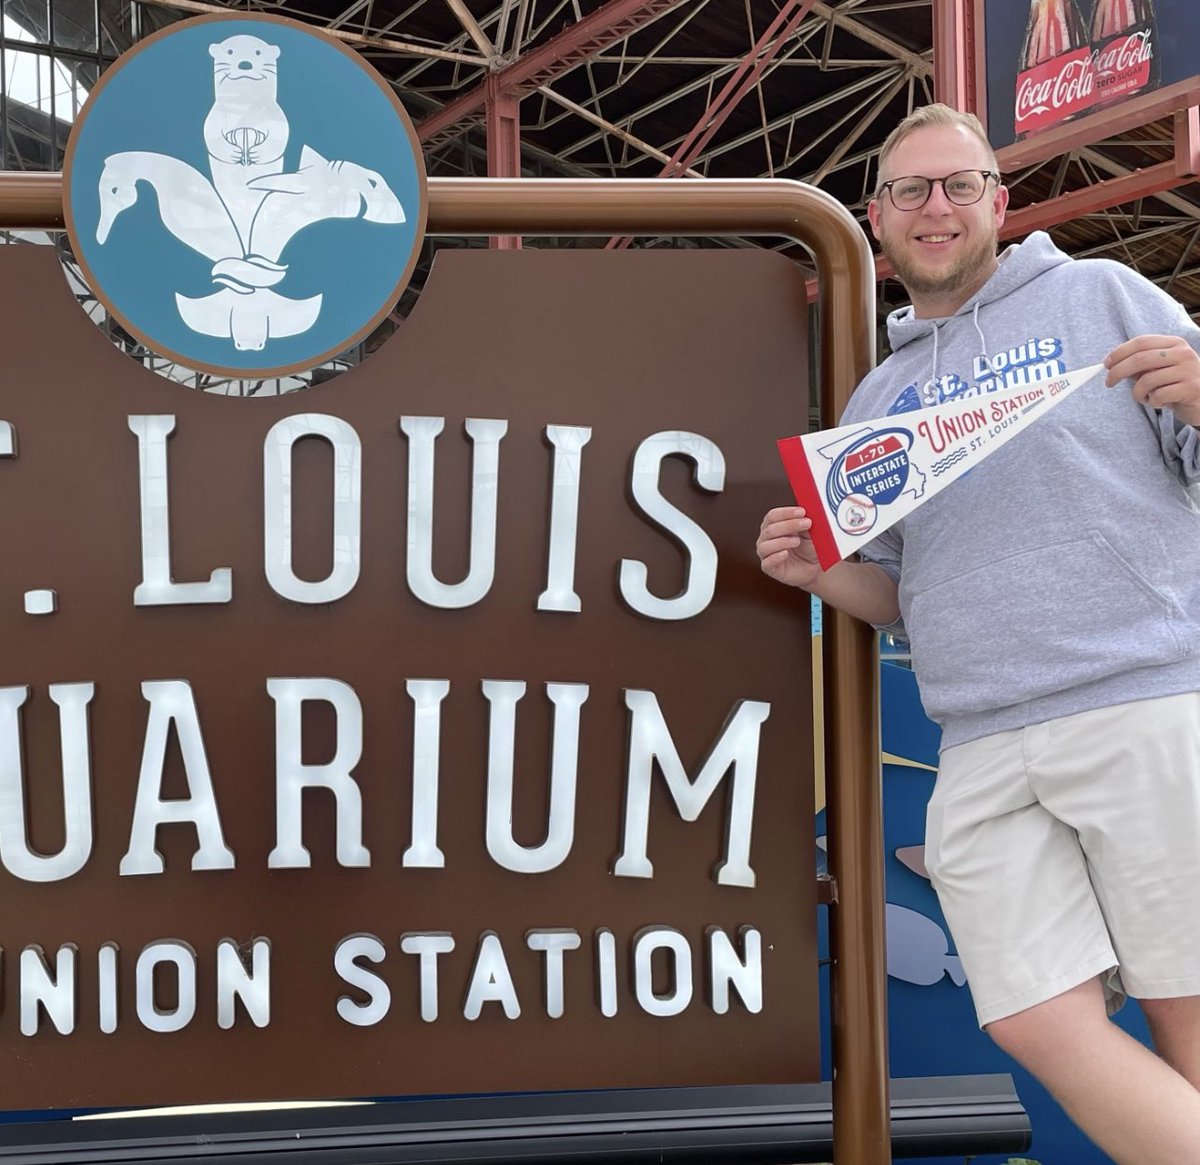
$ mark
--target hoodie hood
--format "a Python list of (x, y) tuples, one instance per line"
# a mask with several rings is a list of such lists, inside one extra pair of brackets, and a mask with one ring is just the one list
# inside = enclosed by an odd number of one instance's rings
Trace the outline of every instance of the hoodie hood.
[[(1048, 270), (1071, 261), (1070, 257), (1058, 248), (1047, 233), (1039, 231), (1032, 234), (1021, 244), (1010, 246), (1001, 255), (998, 269), (981, 289), (958, 309), (951, 318), (972, 313), (976, 319), (980, 308), (1005, 298)], [(938, 327), (943, 319), (915, 317), (911, 305), (891, 312), (886, 322), (891, 350), (895, 352), (913, 341), (933, 334), (936, 344)]]

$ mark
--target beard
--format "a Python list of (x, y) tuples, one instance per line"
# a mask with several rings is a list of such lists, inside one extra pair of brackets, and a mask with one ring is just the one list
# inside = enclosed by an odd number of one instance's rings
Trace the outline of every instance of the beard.
[(893, 243), (890, 233), (885, 233), (880, 240), (881, 250), (892, 265), (899, 280), (910, 294), (929, 295), (944, 295), (959, 292), (976, 282), (983, 283), (997, 252), (999, 234), (994, 224), (985, 232), (978, 235), (975, 243), (957, 259), (949, 269), (924, 270), (901, 242)]

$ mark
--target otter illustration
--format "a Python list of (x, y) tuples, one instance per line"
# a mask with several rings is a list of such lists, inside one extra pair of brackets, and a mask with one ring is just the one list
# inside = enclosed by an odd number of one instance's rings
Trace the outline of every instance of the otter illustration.
[(289, 135), (288, 121), (276, 98), (279, 48), (251, 35), (237, 34), (208, 47), (213, 60), (215, 101), (204, 123), (204, 138), (215, 188), (229, 211), (244, 247), (247, 243), (250, 226), (264, 195), (248, 186), (250, 180), (282, 172)]

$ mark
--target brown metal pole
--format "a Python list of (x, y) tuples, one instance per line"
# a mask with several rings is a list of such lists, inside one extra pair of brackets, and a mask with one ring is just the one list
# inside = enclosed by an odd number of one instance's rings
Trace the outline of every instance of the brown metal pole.
[(58, 173), (0, 172), (0, 229), (28, 229), (61, 230), (66, 228), (62, 202), (62, 176)]
[[(557, 235), (665, 234), (788, 237), (801, 243), (815, 256), (820, 282), (819, 333), (823, 426), (834, 426), (850, 394), (874, 362), (875, 279), (870, 250), (859, 226), (841, 204), (813, 187), (785, 180), (429, 179), (428, 233), (448, 235), (544, 234)], [(830, 869), (838, 887), (830, 934), (833, 956), (834, 1152), (836, 1165), (885, 1165), (891, 1160), (887, 1054), (883, 863), (877, 672), (873, 635), (865, 625), (832, 611), (824, 633), (825, 725)], [(60, 174), (0, 173), (0, 227), (61, 229), (64, 225)]]
[(843, 613), (827, 608), (822, 644), (825, 687), (825, 740), (827, 773), (827, 827), (829, 866), (835, 881), (835, 901), (830, 913), (831, 1001), (833, 1048), (834, 1165), (865, 1165), (891, 1161), (889, 1080), (874, 1067), (888, 1062), (882, 801), (878, 701), (878, 656), (872, 629)]

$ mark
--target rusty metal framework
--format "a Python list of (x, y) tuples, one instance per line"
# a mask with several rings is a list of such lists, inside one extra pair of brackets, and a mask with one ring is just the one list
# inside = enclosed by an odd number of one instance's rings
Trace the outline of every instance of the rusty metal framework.
[[(965, 68), (962, 59), (952, 59), (953, 25), (963, 0), (240, 0), (224, 5), (213, 0), (1, 0), (4, 100), (0, 141), (2, 169), (57, 169), (73, 106), (115, 54), (149, 31), (185, 16), (227, 8), (282, 13), (323, 27), (358, 47), (393, 84), (418, 126), (431, 176), (646, 177), (785, 177), (818, 185), (864, 221), (878, 149), (888, 128), (911, 108), (934, 99), (935, 86), (952, 96)], [(1195, 248), (1200, 204), (1189, 182), (1164, 179), (1177, 130), (1168, 118), (1010, 174), (1014, 211), (1040, 206), (1016, 220), (1025, 229), (1046, 225), (1070, 253), (1108, 256), (1136, 266), (1200, 316), (1200, 257)], [(12, 82), (16, 65), (28, 71), (32, 60), (59, 71), (49, 102), (32, 103)], [(641, 246), (774, 245), (807, 266), (812, 261), (791, 242), (641, 238)], [(886, 279), (881, 289), (881, 312), (903, 300), (903, 290)], [(1081, 194), (1102, 182), (1117, 204)], [(423, 279), (420, 271), (396, 318), (404, 316)]]

